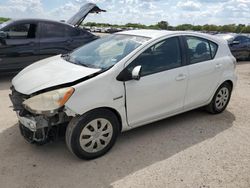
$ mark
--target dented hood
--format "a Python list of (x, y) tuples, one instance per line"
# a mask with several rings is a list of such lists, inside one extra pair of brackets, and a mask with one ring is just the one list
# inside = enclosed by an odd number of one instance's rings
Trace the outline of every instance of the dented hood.
[(12, 81), (12, 85), (14, 86), (17, 91), (23, 94), (29, 95), (38, 91), (55, 86), (73, 82), (80, 79), (91, 75), (100, 71), (100, 69), (95, 69), (86, 67), (79, 65), (73, 64), (64, 60), (59, 54), (58, 56), (54, 56), (37, 62), (29, 66), (21, 71), (18, 75), (14, 77)]
[(88, 4), (83, 5), (77, 13), (67, 21), (67, 23), (72, 25), (75, 26), (79, 26), (89, 13), (95, 13), (106, 12), (106, 10), (103, 10), (99, 8), (96, 4), (90, 3), (86, 3)]

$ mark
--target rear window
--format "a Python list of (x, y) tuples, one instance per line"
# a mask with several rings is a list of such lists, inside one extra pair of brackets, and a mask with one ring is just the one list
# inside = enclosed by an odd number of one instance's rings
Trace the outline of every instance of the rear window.
[(53, 37), (57, 38), (64, 37), (65, 35), (65, 26), (61, 24), (51, 23), (42, 23), (40, 24), (41, 28), (41, 32), (40, 37), (43, 38), (53, 38)]
[(186, 38), (187, 48), (188, 46), (188, 51), (189, 63), (192, 64), (193, 64), (210, 60), (214, 58), (216, 54), (218, 47), (218, 45), (213, 42), (209, 41), (209, 40), (198, 37), (192, 36), (187, 36)]
[(65, 28), (65, 32), (66, 36), (74, 37), (75, 36), (79, 36), (81, 32), (80, 31), (78, 28), (75, 28), (68, 26), (66, 27)]
[(210, 44), (211, 54), (212, 59), (215, 57), (218, 49), (218, 45), (215, 43), (210, 41), (209, 44)]

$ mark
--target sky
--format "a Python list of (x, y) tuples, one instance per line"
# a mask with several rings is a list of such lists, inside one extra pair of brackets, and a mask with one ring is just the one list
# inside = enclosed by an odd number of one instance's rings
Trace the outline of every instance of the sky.
[(106, 13), (96, 14), (90, 14), (84, 22), (92, 21), (97, 22), (117, 24), (134, 23), (139, 23), (148, 25), (156, 23), (160, 21), (168, 21), (170, 25), (176, 26), (175, 25), (187, 23), (196, 25), (201, 24), (214, 24), (221, 25), (234, 23), (250, 24), (250, 0), (0, 0), (0, 17), (19, 18), (46, 18), (56, 20), (68, 20), (73, 14), (77, 12), (82, 5), (88, 2), (94, 2), (102, 9), (108, 10)]

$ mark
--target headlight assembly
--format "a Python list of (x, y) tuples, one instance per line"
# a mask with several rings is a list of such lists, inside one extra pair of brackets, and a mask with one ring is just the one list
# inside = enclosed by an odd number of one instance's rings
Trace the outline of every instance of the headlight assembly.
[(64, 105), (72, 95), (74, 92), (74, 88), (70, 87), (66, 88), (64, 88), (52, 91), (37, 95), (28, 99), (23, 102), (24, 107), (31, 112), (38, 114), (40, 114), (46, 112), (54, 112), (54, 110), (58, 109)]

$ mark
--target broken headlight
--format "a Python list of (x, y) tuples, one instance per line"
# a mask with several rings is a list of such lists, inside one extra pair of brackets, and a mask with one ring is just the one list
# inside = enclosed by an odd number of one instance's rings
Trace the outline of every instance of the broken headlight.
[(28, 99), (23, 102), (24, 107), (29, 111), (34, 113), (39, 114), (46, 112), (50, 112), (52, 113), (56, 110), (63, 106), (65, 106), (64, 105), (72, 95), (74, 92), (74, 88), (70, 87), (66, 88), (64, 88), (52, 91), (37, 95)]

